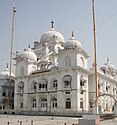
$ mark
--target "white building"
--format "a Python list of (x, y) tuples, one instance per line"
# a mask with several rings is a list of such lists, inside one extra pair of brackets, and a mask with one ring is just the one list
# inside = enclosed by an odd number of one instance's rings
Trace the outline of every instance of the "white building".
[(9, 70), (7, 65), (7, 68), (3, 71), (0, 73), (0, 110), (4, 110), (5, 109), (8, 107), (8, 85), (10, 81), (10, 103), (11, 109), (14, 109), (14, 93), (15, 79), (14, 80), (15, 77), (13, 73), (11, 73), (11, 80), (9, 80)]
[[(87, 64), (87, 60), (89, 56), (87, 52), (83, 48), (81, 44), (74, 36), (73, 31), (71, 38), (65, 43), (64, 38), (61, 33), (57, 32), (54, 27), (52, 22), (50, 30), (44, 33), (41, 37), (39, 42), (37, 41), (34, 42), (34, 47), (32, 48), (29, 47), (24, 49), (24, 52), (16, 51), (16, 61), (15, 94), (15, 99), (14, 104), (16, 112), (45, 112), (67, 112), (72, 113), (86, 111), (90, 111), (95, 100), (95, 89), (94, 72), (93, 68), (88, 70)], [(113, 67), (108, 60), (108, 63), (100, 69), (103, 71), (99, 71), (99, 93), (106, 93), (114, 95), (112, 96), (106, 95), (99, 97), (99, 105), (101, 105), (103, 109), (111, 111), (114, 104), (114, 99), (113, 99), (116, 95), (116, 84), (117, 86), (116, 73), (117, 73), (114, 67)]]

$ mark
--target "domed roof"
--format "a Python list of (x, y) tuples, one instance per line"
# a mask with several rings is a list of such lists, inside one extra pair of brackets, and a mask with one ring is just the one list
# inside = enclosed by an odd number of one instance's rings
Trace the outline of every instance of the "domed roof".
[(59, 43), (60, 41), (60, 43), (64, 43), (64, 38), (62, 34), (58, 32), (54, 29), (53, 24), (54, 23), (52, 20), (51, 25), (51, 29), (43, 34), (40, 39), (41, 44), (43, 42), (48, 42), (46, 43), (53, 41), (55, 41)]
[[(0, 77), (8, 77), (9, 75), (9, 69), (7, 67), (5, 70), (0, 73)], [(16, 77), (15, 76), (12, 72), (11, 75), (12, 77)]]
[(75, 40), (74, 35), (72, 31), (72, 35), (71, 39), (67, 40), (69, 41), (65, 43), (64, 46), (65, 49), (72, 48), (82, 48), (82, 46), (80, 42), (76, 39)]
[(107, 67), (115, 69), (115, 67), (110, 61), (108, 57), (107, 59), (107, 63), (105, 64)]
[(30, 49), (32, 48), (26, 48), (25, 47), (24, 52), (21, 53), (20, 57), (23, 59), (29, 59), (31, 61), (37, 61), (37, 55)]

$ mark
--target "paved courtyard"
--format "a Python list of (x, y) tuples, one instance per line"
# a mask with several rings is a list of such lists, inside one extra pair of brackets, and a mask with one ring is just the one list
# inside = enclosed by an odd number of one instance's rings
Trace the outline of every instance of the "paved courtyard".
[[(9, 125), (66, 125), (64, 124), (68, 125), (72, 125), (74, 122), (74, 124), (78, 123), (78, 118), (64, 117), (54, 117), (54, 118), (50, 116), (31, 116), (15, 115), (0, 115), (0, 125), (8, 125), (8, 121), (9, 123)], [(113, 120), (111, 120), (101, 121), (100, 125), (117, 125), (117, 119)]]

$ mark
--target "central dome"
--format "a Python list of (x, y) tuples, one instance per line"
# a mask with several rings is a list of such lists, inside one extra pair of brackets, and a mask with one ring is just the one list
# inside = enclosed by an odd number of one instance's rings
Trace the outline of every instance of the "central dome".
[(51, 29), (43, 34), (40, 39), (40, 42), (43, 43), (44, 42), (45, 43), (46, 42), (47, 43), (55, 41), (55, 42), (60, 43), (64, 43), (64, 38), (62, 34), (58, 32), (54, 29), (53, 24), (54, 23), (52, 20), (51, 25)]

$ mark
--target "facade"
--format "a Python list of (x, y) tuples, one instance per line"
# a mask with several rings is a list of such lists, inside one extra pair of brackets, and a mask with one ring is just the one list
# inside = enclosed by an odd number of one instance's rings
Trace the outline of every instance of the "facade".
[[(107, 59), (107, 62), (103, 65), (105, 66), (102, 66), (98, 72), (98, 90), (99, 96), (98, 101), (98, 105), (102, 107), (101, 108), (102, 112), (107, 111), (107, 112), (111, 112), (115, 109), (113, 109), (117, 99), (117, 71), (115, 67), (110, 63), (109, 59)], [(93, 103), (95, 102), (95, 91), (94, 91), (96, 87), (95, 84), (93, 84), (95, 80), (94, 72), (89, 75), (89, 94), (90, 98), (89, 98), (90, 100), (89, 101), (91, 106), (89, 107), (91, 108)], [(92, 68), (91, 70), (93, 71), (94, 69)]]
[[(4, 71), (0, 73), (0, 110), (2, 110), (2, 111), (8, 107), (8, 90), (9, 76), (9, 72), (8, 65), (7, 67)], [(14, 80), (15, 77), (13, 73), (11, 73), (11, 77), (12, 75), (10, 82), (11, 80), (10, 85), (10, 103), (11, 109), (14, 109), (14, 93), (15, 79)]]
[[(15, 60), (16, 60), (15, 94), (15, 98), (14, 103), (16, 113), (21, 112), (62, 112), (67, 113), (65, 112), (74, 113), (88, 111), (92, 110), (92, 106), (95, 101), (95, 91), (94, 72), (93, 68), (88, 70), (87, 64), (87, 60), (89, 57), (88, 53), (84, 50), (81, 44), (74, 36), (73, 31), (71, 38), (65, 43), (64, 38), (61, 33), (57, 32), (54, 27), (52, 22), (50, 30), (44, 33), (41, 37), (39, 42), (37, 41), (34, 42), (34, 45), (31, 49), (29, 44), (29, 47), (24, 49), (24, 52), (17, 51)], [(117, 81), (115, 75), (116, 77), (116, 71), (114, 77), (107, 73), (106, 72), (107, 65), (106, 65), (100, 69), (103, 71), (99, 71), (99, 77), (100, 87), (99, 92), (108, 92), (102, 90), (103, 86), (105, 88), (107, 84), (102, 86), (103, 83), (107, 82), (113, 86), (111, 90), (113, 90), (112, 95), (116, 96), (115, 94)], [(99, 104), (103, 109), (107, 110), (112, 111), (112, 105), (114, 106), (114, 101), (113, 97), (108, 96), (106, 100), (103, 95), (102, 97), (99, 97)], [(110, 106), (110, 100), (108, 104), (108, 99), (112, 100)]]

